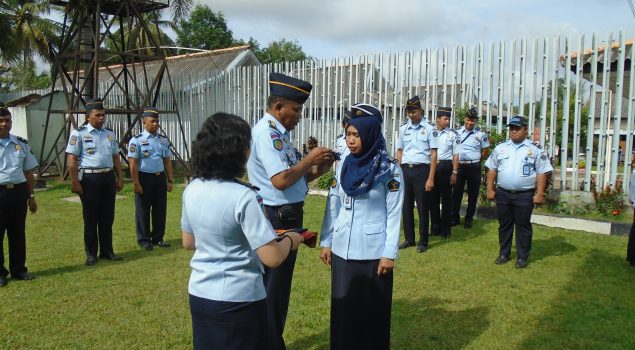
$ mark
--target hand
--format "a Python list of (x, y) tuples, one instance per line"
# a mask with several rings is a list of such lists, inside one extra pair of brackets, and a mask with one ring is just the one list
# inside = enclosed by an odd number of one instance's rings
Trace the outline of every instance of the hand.
[(453, 172), (450, 178), (450, 184), (452, 185), (456, 184), (457, 178), (457, 173), (455, 173)]
[(332, 258), (331, 248), (329, 247), (323, 247), (320, 253), (320, 258), (325, 265), (331, 266), (331, 256)]
[(133, 191), (138, 194), (141, 195), (143, 195), (143, 189), (140, 183), (133, 183)]
[(330, 160), (326, 160), (321, 163), (317, 166), (317, 173), (321, 175), (325, 173), (329, 170), (331, 169), (332, 165), (335, 161), (334, 157)]
[(496, 196), (496, 192), (494, 190), (488, 189), (487, 192), (487, 199), (493, 201), (494, 201)]
[(172, 182), (168, 182), (167, 185), (167, 190), (168, 192), (172, 192), (173, 188), (173, 184)]
[(37, 204), (34, 197), (29, 197), (28, 200), (28, 206), (31, 213), (32, 214), (36, 213), (37, 211)]
[(116, 191), (119, 192), (123, 189), (123, 179), (122, 177), (118, 177), (117, 179), (116, 186)]
[(296, 251), (302, 243), (304, 239), (303, 238), (299, 233), (295, 232), (288, 232), (287, 235), (289, 235), (291, 238), (292, 242), (291, 251)]
[(540, 205), (544, 203), (545, 201), (545, 194), (543, 193), (536, 193), (533, 198), (533, 203), (536, 205)]
[(321, 147), (317, 147), (308, 153), (305, 157), (310, 162), (312, 166), (316, 166), (321, 164), (325, 162), (330, 162), (331, 165), (334, 159), (332, 152), (329, 148)]
[(425, 191), (432, 191), (434, 188), (434, 179), (432, 178), (428, 178), (425, 185)]
[(382, 257), (379, 262), (377, 271), (377, 275), (380, 276), (390, 273), (391, 273), (394, 267), (394, 260), (383, 257)]
[(81, 195), (83, 194), (83, 189), (80, 182), (76, 180), (75, 179), (72, 183), (71, 191), (76, 194)]

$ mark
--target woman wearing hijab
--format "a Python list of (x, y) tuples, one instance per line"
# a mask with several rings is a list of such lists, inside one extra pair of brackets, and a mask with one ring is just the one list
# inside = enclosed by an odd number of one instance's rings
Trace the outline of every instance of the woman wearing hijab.
[(193, 145), (192, 160), (194, 179), (184, 191), (181, 222), (183, 247), (196, 250), (190, 263), (192, 270), (188, 288), (193, 332), (193, 349), (260, 349), (267, 341), (265, 290), (263, 280), (264, 265), (271, 268), (279, 266), (302, 241), (302, 237), (293, 231), (277, 237), (265, 215), (261, 197), (257, 194), (255, 186), (237, 180), (245, 171), (245, 166), (250, 153), (251, 131), (249, 126), (241, 117), (223, 113), (216, 113), (204, 122)]
[(346, 143), (351, 152), (338, 165), (335, 178), (327, 202), (322, 229), (320, 259), (332, 268), (330, 349), (389, 349), (394, 260), (397, 256), (403, 194), (401, 184), (401, 168), (388, 156), (381, 126), (384, 117), (376, 107), (366, 104), (356, 104), (351, 109), (351, 118), (346, 128)]

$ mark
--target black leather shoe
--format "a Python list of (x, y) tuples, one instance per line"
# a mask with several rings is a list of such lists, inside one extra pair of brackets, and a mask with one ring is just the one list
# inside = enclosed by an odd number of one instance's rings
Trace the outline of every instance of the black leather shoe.
[(4, 276), (0, 276), (0, 287), (3, 287), (7, 285), (8, 284), (8, 280)]
[(27, 272), (22, 272), (24, 273), (12, 274), (11, 277), (13, 279), (20, 280), (24, 280), (26, 281), (36, 279), (36, 276)]
[(410, 247), (415, 246), (415, 242), (405, 241), (399, 245), (398, 248), (400, 249), (404, 249)]
[(151, 251), (153, 250), (153, 246), (152, 243), (148, 242), (141, 242), (140, 241), (139, 246), (147, 251)]
[(88, 266), (92, 266), (96, 264), (97, 260), (97, 258), (93, 256), (87, 256), (85, 264)]
[(110, 260), (113, 261), (117, 261), (122, 260), (124, 259), (120, 256), (116, 255), (116, 254), (111, 252), (111, 253), (101, 255), (100, 257), (104, 259)]
[(171, 246), (170, 244), (162, 240), (161, 241), (155, 242), (153, 242), (153, 244), (158, 246), (161, 247), (166, 248)]
[(460, 219), (453, 219), (451, 223), (451, 225), (452, 227), (457, 226), (460, 224)]
[(520, 269), (524, 268), (528, 266), (528, 261), (525, 259), (517, 259), (516, 262), (515, 267), (519, 269)]
[(500, 256), (495, 260), (495, 264), (500, 265), (505, 264), (510, 261), (510, 257), (506, 256)]
[(422, 246), (421, 244), (417, 246), (417, 251), (418, 253), (422, 253), (426, 251), (427, 251), (427, 246), (423, 245)]
[(464, 228), (468, 229), (472, 227), (473, 226), (473, 222), (471, 221), (466, 221), (464, 224)]

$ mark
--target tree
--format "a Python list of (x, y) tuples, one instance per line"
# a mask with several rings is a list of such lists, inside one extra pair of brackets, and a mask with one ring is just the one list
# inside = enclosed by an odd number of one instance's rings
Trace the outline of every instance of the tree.
[(0, 92), (8, 92), (14, 90), (20, 90), (43, 89), (49, 87), (51, 84), (51, 79), (49, 75), (44, 73), (37, 75), (35, 71), (35, 64), (33, 60), (29, 59), (26, 66), (21, 64), (17, 66), (5, 69), (0, 69)]
[(188, 20), (183, 20), (179, 22), (177, 30), (177, 41), (180, 46), (194, 48), (209, 50), (220, 49), (230, 47), (234, 43), (232, 31), (228, 27), (225, 18), (221, 12), (214, 12), (207, 6), (201, 5), (197, 5), (191, 13)]
[[(19, 56), (19, 47), (15, 41), (15, 38), (11, 35), (6, 35), (0, 42), (0, 60), (11, 61), (16, 60)], [(0, 33), (11, 33), (13, 25), (14, 27), (13, 19), (11, 15), (12, 9), (6, 1), (0, 1)]]
[(254, 53), (259, 60), (264, 64), (271, 63), (290, 62), (301, 61), (309, 59), (311, 58), (305, 54), (297, 40), (289, 41), (283, 38), (277, 41), (272, 42), (265, 48), (261, 50), (258, 48)]

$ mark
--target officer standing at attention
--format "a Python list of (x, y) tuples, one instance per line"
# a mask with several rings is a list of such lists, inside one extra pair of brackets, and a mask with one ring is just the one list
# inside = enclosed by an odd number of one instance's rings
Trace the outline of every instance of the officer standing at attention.
[[(451, 234), (452, 192), (452, 185), (456, 184), (459, 157), (457, 152), (460, 141), (456, 132), (449, 127), (452, 108), (448, 107), (438, 107), (437, 113), (436, 124), (437, 128), (433, 132), (433, 136), (437, 138), (438, 146), (437, 153), (438, 159), (438, 163), (435, 175), (435, 187), (433, 191), (433, 201), (431, 205), (431, 218), (432, 226), (437, 227), (440, 235), (447, 239)], [(440, 202), (442, 210), (438, 207)]]
[[(261, 189), (259, 193), (262, 197), (267, 215), (274, 229), (288, 229), (303, 227), (303, 206), (305, 197), (308, 191), (308, 183), (328, 171), (333, 163), (333, 153), (331, 149), (318, 146), (302, 158), (300, 154), (290, 141), (290, 133), (297, 125), (301, 116), (304, 102), (308, 99), (312, 87), (310, 83), (278, 73), (271, 73), (269, 78), (270, 94), (267, 103), (267, 111), (264, 116), (252, 129), (253, 144), (247, 167), (250, 182)], [(267, 313), (270, 349), (285, 349), (283, 334), (287, 314), (292, 278), (297, 252), (292, 251), (284, 262), (276, 269), (265, 268), (264, 282), (267, 294)]]
[[(170, 143), (166, 136), (158, 134), (159, 122), (159, 115), (157, 107), (145, 107), (143, 114), (143, 123), (144, 131), (130, 140), (128, 147), (128, 156), (135, 195), (136, 230), (138, 244), (147, 251), (153, 250), (153, 244), (165, 248), (171, 246), (164, 241), (166, 213), (167, 192), (171, 192), (173, 188), (173, 173), (171, 159)], [(152, 215), (152, 230), (150, 219)]]
[(494, 262), (499, 265), (507, 263), (510, 259), (511, 247), (514, 227), (516, 227), (516, 243), (517, 253), (516, 268), (525, 268), (528, 264), (528, 258), (530, 253), (532, 240), (532, 227), (530, 219), (535, 204), (543, 204), (547, 179), (547, 173), (554, 170), (546, 154), (527, 139), (527, 121), (525, 117), (515, 115), (508, 124), (510, 139), (495, 148), (485, 164), (489, 168), (487, 176), (487, 199), (496, 201), (499, 224), (500, 255)]
[(432, 135), (434, 129), (423, 117), (423, 112), (419, 96), (415, 96), (407, 101), (406, 110), (408, 121), (399, 128), (396, 158), (403, 171), (404, 196), (403, 209), (403, 220), (405, 241), (399, 245), (399, 249), (404, 249), (415, 245), (414, 222), (414, 203), (416, 202), (419, 218), (419, 231), (420, 239), (417, 251), (421, 253), (427, 250), (429, 235), (429, 219), (430, 205), (432, 198), (432, 191), (434, 187), (434, 176), (437, 164), (437, 140)]
[(72, 182), (72, 192), (79, 195), (82, 203), (84, 223), (84, 241), (87, 258), (85, 263), (90, 267), (97, 262), (98, 245), (101, 258), (112, 260), (121, 260), (122, 258), (114, 253), (112, 243), (112, 225), (114, 221), (115, 201), (116, 192), (120, 191), (123, 187), (123, 181), (118, 143), (115, 133), (110, 129), (104, 127), (106, 113), (101, 99), (87, 100), (85, 106), (87, 119), (85, 124), (71, 133), (66, 150), (70, 177)]
[(464, 222), (464, 228), (471, 228), (473, 224), (473, 218), (475, 213), (481, 182), (481, 160), (488, 156), (490, 144), (486, 133), (475, 127), (478, 117), (478, 112), (476, 108), (472, 107), (467, 112), (464, 118), (464, 126), (457, 130), (460, 141), (458, 149), (459, 157), (459, 164), (457, 180), (454, 188), (452, 222), (452, 226), (460, 224), (460, 208), (464, 191), (465, 184), (467, 183), (468, 202)]
[[(25, 264), (26, 256), (25, 226), (27, 206), (32, 214), (38, 210), (34, 194), (34, 179), (33, 170), (38, 164), (26, 140), (20, 137), (10, 134), (12, 123), (12, 117), (8, 109), (0, 106), (0, 287), (8, 285), (7, 277), (10, 271), (11, 279), (22, 280), (31, 280), (36, 277), (28, 272)], [(5, 229), (7, 231), (9, 260), (9, 270), (6, 269), (4, 262), (4, 250), (3, 246)]]

